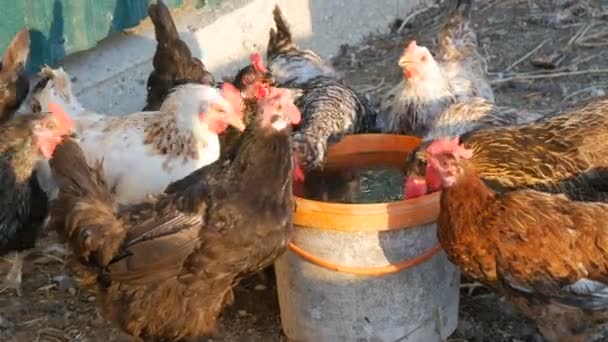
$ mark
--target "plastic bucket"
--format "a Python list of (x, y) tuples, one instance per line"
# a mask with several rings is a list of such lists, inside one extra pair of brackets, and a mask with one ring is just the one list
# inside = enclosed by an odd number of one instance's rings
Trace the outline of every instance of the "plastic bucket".
[[(279, 302), (283, 331), (290, 340), (306, 342), (363, 341), (414, 341), (429, 342), (445, 340), (456, 328), (458, 317), (459, 291), (459, 271), (450, 263), (438, 244), (435, 223), (439, 209), (439, 192), (411, 200), (372, 204), (347, 204), (320, 202), (296, 197), (296, 210), (294, 214), (295, 234), (288, 250), (275, 263)], [(421, 142), (417, 137), (379, 134), (350, 135), (330, 149), (327, 167), (343, 167), (369, 165), (403, 166), (406, 154)]]

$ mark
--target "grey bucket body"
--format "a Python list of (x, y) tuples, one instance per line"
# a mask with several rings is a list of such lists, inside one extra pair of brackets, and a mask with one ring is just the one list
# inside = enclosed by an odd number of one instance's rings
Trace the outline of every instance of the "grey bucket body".
[[(380, 276), (362, 276), (329, 270), (308, 262), (291, 251), (287, 251), (275, 263), (279, 300), (283, 330), (290, 340), (302, 342), (381, 341), (435, 342), (444, 340), (457, 328), (459, 297), (459, 271), (447, 258), (443, 250), (422, 263), (396, 273)], [(323, 230), (312, 228), (297, 228), (293, 241), (296, 245), (316, 256), (340, 265), (374, 267), (397, 263), (420, 255), (437, 244), (436, 223), (409, 228), (380, 232), (347, 232)]]

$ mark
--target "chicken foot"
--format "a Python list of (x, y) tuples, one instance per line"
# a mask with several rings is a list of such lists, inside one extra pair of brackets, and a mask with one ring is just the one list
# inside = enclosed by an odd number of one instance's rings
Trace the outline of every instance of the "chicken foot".
[(22, 293), (21, 291), (22, 275), (22, 270), (24, 258), (30, 253), (22, 251), (20, 252), (13, 252), (12, 254), (13, 256), (11, 261), (12, 265), (10, 270), (6, 276), (1, 288), (0, 293), (4, 292), (8, 289), (12, 289), (16, 291), (17, 296), (21, 297)]
[(468, 289), (468, 295), (470, 296), (476, 288), (482, 288), (486, 287), (482, 284), (478, 282), (474, 282), (472, 283), (464, 283), (460, 284), (460, 288), (464, 288)]

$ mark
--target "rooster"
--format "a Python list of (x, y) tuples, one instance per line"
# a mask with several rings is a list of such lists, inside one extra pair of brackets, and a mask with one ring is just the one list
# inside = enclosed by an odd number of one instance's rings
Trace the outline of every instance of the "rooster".
[(235, 153), (170, 185), (165, 193), (153, 197), (144, 202), (117, 210), (115, 200), (105, 180), (101, 162), (91, 168), (78, 144), (70, 139), (60, 146), (50, 164), (60, 190), (58, 198), (52, 206), (51, 225), (66, 236), (73, 252), (69, 264), (82, 287), (94, 287), (97, 292), (97, 305), (102, 316), (132, 336), (149, 341), (173, 341), (212, 334), (219, 314), (233, 299), (232, 289), (240, 279), (269, 265), (286, 249), (292, 226), (292, 163), (289, 133), (291, 125), (299, 123), (300, 115), (288, 90), (274, 88), (268, 97), (260, 101), (255, 123), (242, 135)]
[[(466, 275), (507, 296), (516, 307), (536, 322), (540, 331), (548, 342), (590, 341), (593, 335), (600, 334), (607, 338), (606, 331), (597, 331), (597, 327), (608, 322), (608, 204), (571, 201), (562, 195), (549, 194), (532, 190), (519, 190), (507, 193), (498, 193), (486, 186), (469, 160), (476, 152), (459, 145), (458, 138), (450, 139), (443, 138), (432, 142), (426, 150), (429, 167), (436, 173), (443, 189), (440, 201), (440, 212), (438, 220), (438, 239), (451, 261), (458, 265)], [(559, 168), (559, 165), (546, 165), (550, 167)]]
[(367, 132), (375, 128), (376, 113), (365, 98), (355, 93), (352, 89), (341, 82), (335, 72), (322, 58), (312, 51), (299, 49), (293, 41), (292, 35), (288, 25), (278, 5), (274, 9), (273, 13), (276, 29), (271, 28), (267, 51), (268, 66), (278, 85), (286, 87), (300, 88), (302, 92), (296, 103), (302, 114), (302, 122), (293, 135), (293, 144), (298, 166), (302, 168), (304, 172), (321, 169), (326, 161), (328, 146), (339, 141), (344, 135)]
[(169, 93), (175, 86), (188, 83), (204, 84), (210, 86), (214, 84), (214, 76), (208, 72), (200, 59), (192, 57), (192, 53), (186, 43), (180, 39), (179, 34), (168, 9), (162, 0), (157, 0), (157, 4), (149, 4), (148, 12), (155, 29), (155, 34), (158, 45), (153, 60), (154, 69), (150, 74), (147, 83), (147, 100), (143, 111), (155, 111), (160, 109), (161, 105)]
[(431, 128), (434, 120), (449, 106), (475, 96), (494, 102), (493, 92), (486, 78), (481, 57), (477, 50), (477, 39), (469, 19), (473, 0), (459, 0), (456, 10), (451, 13), (448, 20), (442, 27), (439, 38), (438, 56), (437, 61), (426, 47), (417, 45), (416, 41), (410, 41), (399, 61), (399, 66), (403, 69), (404, 79), (381, 100), (379, 124), (384, 132), (407, 134), (423, 137)]
[(17, 33), (7, 48), (0, 64), (0, 125), (10, 119), (25, 99), (29, 90), (29, 82), (27, 78), (24, 74), (24, 69), (29, 53), (29, 32), (26, 28)]
[(37, 237), (44, 224), (48, 214), (48, 200), (38, 183), (35, 173), (41, 161), (50, 159), (56, 146), (72, 129), (72, 123), (69, 117), (55, 104), (50, 104), (50, 114), (22, 115), (16, 117), (0, 126), (0, 201), (1, 205), (0, 224), (0, 255), (13, 253), (13, 264), (5, 280), (5, 286), (16, 290), (18, 295), (21, 296), (21, 271), (24, 255), (23, 251), (33, 248)]
[[(469, 162), (478, 175), (493, 189), (501, 192), (524, 188), (553, 193), (561, 193), (573, 200), (608, 202), (608, 154), (606, 154), (608, 138), (608, 97), (600, 97), (565, 112), (552, 114), (538, 120), (521, 125), (506, 127), (485, 128), (462, 135), (459, 139), (467, 148), (473, 150), (473, 155)], [(437, 176), (428, 166), (425, 151), (431, 142), (426, 142), (409, 154), (404, 171), (407, 177), (405, 192), (407, 199), (427, 193), (426, 183), (431, 191), (437, 190), (440, 186)]]
[(45, 67), (42, 72), (42, 79), (32, 92), (32, 102), (44, 110), (47, 103), (53, 101), (62, 104), (70, 116), (76, 123), (76, 132), (88, 157), (92, 160), (104, 158), (104, 176), (116, 194), (118, 202), (122, 204), (138, 203), (148, 195), (162, 192), (169, 183), (184, 177), (196, 169), (212, 163), (220, 157), (220, 146), (218, 135), (231, 125), (243, 131), (244, 127), (238, 108), (241, 102), (239, 91), (227, 83), (222, 92), (207, 85), (187, 84), (176, 87), (168, 96), (158, 112), (141, 112), (119, 117), (103, 115), (86, 110), (72, 93), (69, 76), (61, 69), (53, 70)]

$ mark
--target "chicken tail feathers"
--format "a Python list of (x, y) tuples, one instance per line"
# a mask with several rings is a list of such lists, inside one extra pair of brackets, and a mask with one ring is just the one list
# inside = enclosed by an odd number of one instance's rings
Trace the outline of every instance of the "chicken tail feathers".
[(161, 0), (157, 0), (157, 4), (151, 4), (148, 8), (148, 13), (154, 25), (155, 29), (155, 33), (157, 42), (162, 44), (162, 43), (179, 39), (179, 35), (176, 27), (174, 23), (169, 10), (166, 6)]
[(473, 3), (473, 0), (458, 0), (457, 3), (456, 7), (455, 12), (461, 13), (465, 17), (469, 17)]
[(477, 37), (469, 17), (473, 2), (472, 0), (458, 0), (456, 9), (452, 11), (440, 31), (439, 38), (439, 56), (445, 60), (462, 58), (466, 56), (470, 56), (477, 55)]
[(50, 162), (52, 173), (59, 189), (59, 194), (51, 207), (51, 226), (58, 232), (60, 236), (68, 240), (76, 257), (85, 264), (105, 267), (113, 258), (122, 244), (126, 233), (121, 221), (116, 216), (114, 208), (114, 199), (104, 180), (102, 163), (98, 161), (94, 168), (89, 166), (82, 150), (75, 140), (67, 139), (64, 143), (57, 147), (53, 157)]
[(1, 64), (0, 70), (4, 70), (17, 71), (16, 69), (24, 66), (28, 57), (29, 53), (30, 38), (29, 31), (30, 30), (24, 29), (19, 32), (15, 36), (7, 48), (2, 59)]
[(269, 60), (277, 55), (287, 51), (296, 46), (293, 42), (292, 35), (289, 26), (278, 5), (275, 5), (273, 12), (273, 16), (276, 27), (276, 30), (273, 28), (270, 29), (269, 40), (267, 48), (267, 59)]

